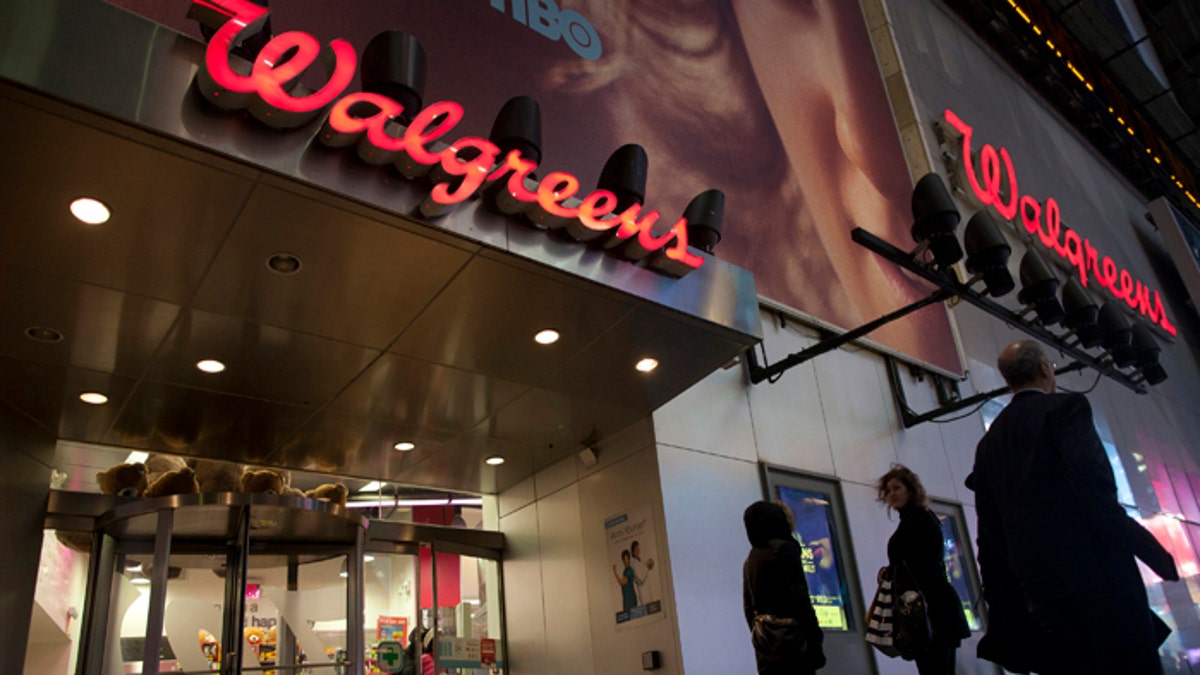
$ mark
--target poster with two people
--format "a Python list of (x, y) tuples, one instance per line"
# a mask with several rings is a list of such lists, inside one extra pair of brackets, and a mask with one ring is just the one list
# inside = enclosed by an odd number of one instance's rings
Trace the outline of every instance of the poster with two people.
[(613, 596), (616, 608), (615, 623), (620, 626), (663, 617), (659, 569), (656, 565), (657, 547), (654, 526), (648, 508), (616, 515), (604, 521), (608, 557), (611, 567)]

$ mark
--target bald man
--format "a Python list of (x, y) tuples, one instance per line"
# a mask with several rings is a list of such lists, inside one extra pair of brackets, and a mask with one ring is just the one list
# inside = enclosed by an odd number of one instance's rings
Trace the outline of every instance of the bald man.
[(1085, 396), (1075, 393), (1056, 393), (1055, 368), (1036, 341), (1024, 340), (1009, 344), (998, 357), (998, 368), (1014, 395), (979, 443), (968, 486), (975, 490), (978, 519), (978, 560), (989, 612), (989, 627), (978, 648), (978, 655), (1017, 673), (1068, 674), (1162, 674), (1157, 649), (1169, 631), (1151, 610), (1135, 558), (1135, 551), (1165, 578), (1179, 579), (1170, 555), (1119, 505), (1112, 468), (1093, 424), (1092, 410)]

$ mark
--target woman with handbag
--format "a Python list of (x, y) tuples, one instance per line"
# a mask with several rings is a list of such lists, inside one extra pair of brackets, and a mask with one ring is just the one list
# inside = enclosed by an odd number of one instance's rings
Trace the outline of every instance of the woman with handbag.
[[(931, 632), (928, 646), (915, 653), (900, 653), (903, 658), (915, 660), (920, 675), (954, 675), (957, 648), (970, 634), (959, 596), (949, 581), (944, 560), (944, 539), (938, 518), (928, 507), (928, 496), (916, 473), (901, 465), (895, 464), (876, 483), (878, 501), (886, 504), (889, 514), (893, 509), (900, 514), (900, 523), (888, 542), (888, 569), (897, 603), (905, 591), (916, 591), (924, 597), (924, 606)], [(901, 617), (895, 614), (897, 626), (901, 623)]]
[(744, 511), (744, 523), (751, 549), (743, 568), (743, 594), (745, 618), (751, 630), (759, 675), (810, 675), (826, 664), (822, 649), (823, 635), (812, 606), (801, 560), (800, 546), (793, 536), (794, 522), (786, 506), (776, 502), (758, 501)]

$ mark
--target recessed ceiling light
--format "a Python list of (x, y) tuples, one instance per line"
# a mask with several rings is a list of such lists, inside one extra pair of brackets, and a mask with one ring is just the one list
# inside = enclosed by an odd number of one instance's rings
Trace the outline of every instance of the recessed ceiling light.
[(149, 457), (149, 453), (142, 451), (131, 451), (125, 461), (126, 464), (141, 463), (145, 463)]
[(46, 343), (55, 343), (63, 340), (63, 335), (58, 331), (52, 328), (41, 326), (35, 326), (27, 328), (24, 332), (28, 338), (36, 341)]
[(649, 358), (642, 358), (635, 366), (638, 371), (647, 373), (656, 369), (658, 365), (657, 359)]
[(197, 362), (196, 367), (200, 370), (207, 373), (219, 373), (225, 370), (225, 364), (217, 360), (211, 359), (206, 359)]
[(535, 335), (535, 341), (540, 344), (545, 345), (553, 344), (560, 338), (560, 334), (556, 331), (552, 329), (546, 329), (539, 332)]
[(275, 252), (265, 261), (269, 269), (274, 272), (283, 275), (288, 275), (293, 274), (299, 271), (301, 267), (301, 262), (299, 258), (293, 254), (285, 252)]
[(358, 490), (360, 493), (373, 492), (378, 491), (382, 486), (379, 481), (371, 481), (362, 487)]
[(80, 398), (83, 402), (94, 405), (102, 405), (108, 401), (108, 397), (102, 393), (96, 392), (85, 392), (80, 394)]
[(398, 442), (393, 446), (395, 450), (405, 452), (415, 449), (415, 444), (411, 442)]
[(492, 456), (485, 459), (485, 463), (489, 465), (496, 466), (503, 464), (506, 460), (500, 456)]
[(108, 221), (110, 217), (110, 211), (106, 205), (98, 200), (90, 198), (80, 198), (73, 201), (70, 205), (70, 211), (77, 219), (86, 224), (94, 225), (103, 223)]

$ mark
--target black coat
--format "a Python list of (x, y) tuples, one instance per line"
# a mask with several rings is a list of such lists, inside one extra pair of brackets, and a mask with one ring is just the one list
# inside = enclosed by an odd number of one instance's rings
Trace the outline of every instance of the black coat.
[(1050, 394), (1029, 390), (1016, 393), (977, 446), (974, 470), (967, 483), (975, 490), (978, 519), (978, 560), (990, 618), (987, 631), (978, 648), (978, 655), (1016, 672), (1153, 674), (1162, 672), (1156, 650), (1166, 636), (1165, 625), (1151, 612), (1133, 551), (1163, 574), (1173, 574), (1171, 558), (1118, 504), (1112, 468), (1093, 425), (1091, 409), (1085, 397), (1078, 394)]
[(892, 578), (911, 579), (925, 597), (934, 642), (957, 647), (970, 633), (960, 598), (948, 579), (944, 558), (944, 539), (937, 517), (929, 509), (910, 503), (899, 510), (900, 524), (888, 542), (887, 551)]
[[(826, 661), (823, 651), (823, 634), (812, 606), (802, 564), (799, 544), (791, 537), (790, 528), (784, 519), (781, 525), (775, 519), (782, 516), (782, 511), (775, 513), (767, 506), (757, 513), (748, 510), (747, 528), (752, 547), (743, 566), (743, 604), (747, 627), (751, 625), (756, 612), (800, 619), (805, 628), (807, 645), (806, 658), (791, 662), (768, 663), (756, 654), (759, 675), (794, 675), (820, 669)], [(757, 504), (774, 505), (765, 501)]]

